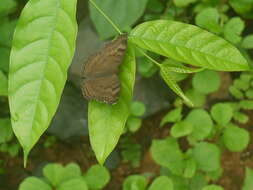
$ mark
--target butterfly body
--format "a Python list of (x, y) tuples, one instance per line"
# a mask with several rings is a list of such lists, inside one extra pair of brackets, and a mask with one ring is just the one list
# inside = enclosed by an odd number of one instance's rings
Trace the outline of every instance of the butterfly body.
[(127, 45), (127, 35), (121, 35), (115, 40), (107, 44), (101, 51), (90, 57), (84, 65), (82, 73), (82, 93), (84, 97), (88, 100), (95, 100), (106, 103), (111, 104), (116, 103), (118, 99), (120, 90), (120, 81), (118, 75), (119, 71), (119, 67), (123, 60), (126, 51)]

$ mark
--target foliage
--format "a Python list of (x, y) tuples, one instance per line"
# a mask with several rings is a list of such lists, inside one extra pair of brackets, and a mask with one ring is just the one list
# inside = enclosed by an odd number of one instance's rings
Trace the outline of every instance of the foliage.
[(106, 168), (102, 166), (98, 165), (94, 165), (90, 168), (88, 170), (83, 176), (80, 168), (77, 164), (71, 163), (65, 166), (65, 167), (59, 164), (51, 163), (53, 164), (48, 164), (43, 168), (43, 172), (44, 178), (32, 177), (28, 177), (19, 185), (19, 190), (35, 190), (39, 188), (41, 190), (51, 190), (55, 189), (64, 190), (70, 189), (77, 190), (89, 190), (87, 189), (97, 190), (101, 189), (108, 183), (110, 179), (110, 175)]
[[(88, 121), (91, 145), (99, 162), (103, 163), (115, 147), (124, 132), (127, 137), (119, 145), (123, 162), (128, 162), (134, 167), (140, 166), (142, 147), (138, 142), (132, 141), (134, 133), (140, 129), (146, 109), (142, 102), (132, 102), (133, 89), (135, 81), (135, 69), (143, 78), (155, 77), (158, 72), (166, 84), (188, 105), (195, 108), (185, 108), (181, 100), (177, 99), (161, 121), (159, 126), (170, 127), (170, 134), (162, 139), (153, 139), (150, 151), (155, 162), (161, 166), (161, 174), (151, 182), (143, 175), (128, 176), (124, 181), (123, 189), (140, 189), (157, 190), (162, 188), (180, 190), (223, 190), (221, 186), (213, 185), (222, 175), (220, 159), (224, 147), (232, 152), (240, 152), (246, 149), (250, 140), (250, 135), (247, 129), (240, 125), (249, 122), (248, 112), (253, 111), (253, 80), (252, 73), (243, 72), (235, 79), (229, 89), (232, 98), (225, 100), (209, 101), (210, 94), (216, 92), (222, 85), (221, 78), (217, 71), (248, 71), (253, 63), (249, 52), (253, 47), (253, 32), (248, 26), (252, 19), (253, 4), (252, 0), (231, 0), (227, 1), (209, 0), (172, 0), (167, 2), (158, 0), (127, 0), (110, 0), (104, 1), (94, 0), (88, 2), (90, 17), (101, 40), (112, 39), (119, 32), (115, 25), (123, 32), (127, 32), (129, 37), (127, 53), (120, 68), (121, 91), (118, 103), (112, 105), (91, 101), (89, 105)], [(67, 71), (73, 57), (77, 30), (76, 13), (76, 1), (60, 0), (31, 0), (24, 6), (27, 1), (2, 0), (0, 7), (0, 129), (0, 151), (9, 153), (12, 157), (18, 155), (20, 146), (16, 143), (13, 130), (24, 151), (26, 161), (29, 152), (47, 128), (58, 106), (67, 76)], [(102, 189), (111, 178), (106, 169), (98, 165), (92, 166), (83, 176), (78, 165), (71, 164), (64, 167), (58, 164), (49, 164), (43, 168), (43, 178), (29, 177), (22, 182), (19, 189), (34, 189), (49, 190), (55, 188), (61, 190), (70, 189)], [(243, 190), (251, 189), (252, 172), (247, 168)], [(53, 137), (47, 139), (44, 145), (46, 149), (58, 141)], [(180, 145), (182, 139), (190, 145), (184, 151)], [(94, 1), (98, 9), (94, 7)]]

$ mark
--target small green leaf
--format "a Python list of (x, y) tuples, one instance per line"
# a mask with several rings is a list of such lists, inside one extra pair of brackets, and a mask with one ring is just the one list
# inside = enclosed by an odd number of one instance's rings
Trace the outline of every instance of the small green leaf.
[[(133, 0), (108, 0), (104, 1), (100, 0), (93, 0), (98, 6), (121, 30), (125, 31), (129, 28), (141, 17), (145, 10), (146, 5), (148, 1), (149, 0), (137, 0), (139, 1)], [(89, 2), (89, 5), (90, 15), (94, 25), (98, 32), (100, 37), (103, 39), (106, 39), (111, 37), (117, 34), (117, 32), (108, 22), (103, 15), (95, 9), (93, 5)]]
[(233, 114), (233, 119), (238, 122), (244, 124), (248, 122), (249, 120), (249, 119), (248, 115), (238, 111)]
[(132, 103), (131, 108), (131, 114), (138, 117), (143, 116), (146, 111), (146, 108), (144, 103), (137, 101), (136, 101)]
[(92, 147), (100, 164), (103, 164), (105, 160), (112, 151), (116, 145), (120, 137), (124, 130), (125, 125), (128, 117), (130, 113), (130, 106), (132, 99), (133, 88), (135, 79), (135, 61), (134, 50), (130, 43), (129, 45), (125, 57), (120, 69), (121, 90), (119, 99), (117, 103), (113, 105), (110, 105), (93, 101), (89, 102), (88, 114), (88, 118), (89, 134)]
[(125, 180), (123, 184), (123, 190), (145, 190), (145, 189), (147, 185), (147, 181), (145, 177), (140, 175), (130, 175), (132, 176), (128, 176)]
[(9, 119), (9, 118), (7, 119), (0, 119), (0, 144), (3, 143), (5, 143), (11, 140), (13, 136), (12, 128), (11, 127), (11, 123)]
[(208, 177), (212, 180), (215, 181), (219, 180), (223, 173), (223, 168), (219, 168), (218, 170), (210, 172), (207, 173)]
[(244, 96), (243, 92), (238, 89), (234, 86), (230, 86), (229, 88), (229, 92), (236, 98), (239, 99), (243, 99), (244, 97)]
[(7, 78), (1, 70), (0, 71), (0, 96), (7, 96), (8, 94), (8, 79)]
[(68, 165), (64, 167), (64, 173), (61, 180), (62, 182), (65, 181), (75, 178), (81, 177), (82, 173), (80, 168), (79, 165), (78, 165), (74, 163), (72, 163), (68, 164)]
[(241, 101), (240, 101), (239, 105), (242, 109), (251, 110), (253, 109), (253, 100), (243, 100)]
[(178, 61), (209, 69), (217, 70), (232, 71), (249, 70), (248, 64), (246, 60), (237, 49), (226, 41), (221, 38), (198, 27), (188, 24), (178, 22), (174, 21), (164, 20), (157, 20), (143, 23), (139, 25), (130, 32), (129, 36), (129, 40), (135, 44), (142, 48), (159, 54), (168, 57), (172, 58)]
[(220, 168), (220, 151), (218, 147), (216, 145), (205, 142), (202, 142), (198, 144), (193, 148), (193, 156), (197, 163), (198, 168), (203, 171), (208, 172), (214, 171)]
[(201, 109), (194, 109), (188, 114), (185, 120), (186, 121), (194, 126), (192, 134), (190, 136), (190, 137), (195, 139), (196, 140), (202, 140), (208, 136), (212, 130), (213, 124), (212, 120), (209, 114), (205, 110)]
[(252, 99), (253, 99), (253, 89), (250, 89), (246, 91), (246, 97)]
[(141, 119), (133, 116), (130, 116), (127, 121), (127, 125), (126, 123), (128, 130), (129, 128), (129, 131), (133, 132), (133, 133), (139, 130), (140, 126), (141, 128), (142, 121)]
[(61, 96), (67, 77), (67, 70), (72, 60), (75, 48), (75, 43), (77, 31), (76, 14), (76, 0), (29, 0), (22, 12), (17, 25), (14, 36), (10, 59), (9, 84), (9, 100), (12, 126), (15, 134), (24, 150), (25, 163), (30, 151), (43, 133), (48, 127), (57, 109)]
[(246, 49), (253, 49), (253, 34), (246, 36), (242, 41), (241, 46)]
[(223, 126), (224, 126), (230, 122), (233, 116), (233, 108), (229, 105), (231, 104), (223, 103), (218, 103), (214, 105), (213, 105), (211, 109), (211, 114), (214, 120), (219, 124)]
[(21, 184), (20, 183), (19, 190), (52, 190), (52, 188), (46, 183), (40, 179), (35, 177), (30, 177), (26, 178)]
[(57, 189), (58, 190), (71, 190), (69, 189), (74, 190), (88, 190), (88, 188), (85, 181), (81, 177), (79, 178), (73, 179), (66, 181), (65, 181), (62, 183), (60, 185)]
[(171, 135), (176, 138), (177, 138), (189, 135), (193, 130), (193, 125), (190, 123), (186, 121), (181, 121), (176, 123), (172, 126), (171, 131)]
[(192, 88), (190, 90), (189, 88), (186, 92), (186, 96), (190, 98), (189, 99), (193, 102), (195, 108), (196, 107), (203, 107), (206, 102), (206, 95)]
[(182, 107), (178, 107), (180, 108), (176, 108), (167, 113), (163, 118), (160, 124), (160, 126), (166, 125), (165, 124), (170, 122), (172, 123), (177, 122), (181, 120), (182, 116), (181, 111), (182, 113)]
[(245, 27), (244, 21), (239, 17), (235, 17), (233, 18), (232, 18), (225, 24), (224, 29), (224, 35), (226, 39), (232, 43), (236, 44), (240, 42), (242, 38), (241, 36), (240, 36)]
[(196, 2), (198, 0), (173, 0), (175, 5), (178, 7), (185, 7), (192, 3)]
[(62, 165), (58, 164), (47, 164), (43, 169), (43, 174), (50, 182), (53, 186), (57, 186), (61, 183), (64, 176), (64, 167)]
[(162, 140), (153, 140), (152, 143), (151, 150), (151, 154), (155, 162), (160, 165), (168, 168), (172, 171), (171, 172), (177, 175), (181, 175), (183, 171), (184, 164), (183, 159), (183, 154), (176, 139), (170, 137)]
[(235, 152), (240, 152), (245, 149), (248, 145), (250, 140), (250, 136), (248, 131), (242, 128), (240, 128), (234, 125), (229, 125), (225, 130), (222, 138), (225, 145), (230, 151)]
[[(205, 175), (201, 173), (196, 173), (196, 175), (192, 178), (190, 180), (189, 184), (190, 190), (202, 190), (202, 189), (206, 184), (207, 186), (207, 180)], [(179, 188), (178, 190), (180, 190)]]
[(249, 168), (246, 168), (246, 173), (242, 190), (252, 190), (253, 184), (253, 170)]
[(195, 174), (197, 167), (196, 162), (193, 158), (189, 158), (191, 159), (186, 160), (186, 164), (183, 176), (186, 178), (192, 178)]
[(192, 68), (185, 66), (181, 64), (173, 64), (175, 63), (169, 60), (167, 60), (164, 64), (163, 62), (163, 67), (166, 67), (166, 70), (171, 72), (182, 73), (186, 74), (199, 72), (204, 70), (204, 68)]
[(161, 77), (162, 77), (168, 86), (179, 96), (185, 101), (185, 103), (192, 107), (193, 105), (193, 103), (188, 99), (183, 92), (176, 82), (172, 77), (171, 75), (170, 77), (170, 71), (166, 69), (168, 68), (166, 66), (165, 68), (162, 64), (160, 70), (160, 72)]
[(203, 9), (200, 13), (199, 12), (195, 18), (195, 23), (199, 26), (212, 32), (216, 33), (220, 33), (221, 31), (221, 25), (220, 27), (219, 22), (220, 16), (218, 10), (215, 8), (205, 8), (207, 9)]
[(216, 185), (207, 185), (209, 186), (205, 186), (202, 190), (223, 190), (223, 187)]
[(97, 190), (101, 189), (109, 182), (110, 178), (110, 174), (106, 168), (100, 165), (93, 165), (87, 172), (84, 177), (85, 180), (89, 188), (90, 189)]
[(193, 87), (198, 91), (204, 94), (208, 94), (216, 91), (219, 89), (221, 82), (220, 83), (220, 78), (217, 72), (208, 70), (207, 70), (197, 73), (193, 76), (192, 83)]
[(149, 190), (171, 190), (175, 189), (173, 187), (173, 183), (171, 179), (166, 176), (160, 176), (156, 178), (152, 183), (148, 189)]

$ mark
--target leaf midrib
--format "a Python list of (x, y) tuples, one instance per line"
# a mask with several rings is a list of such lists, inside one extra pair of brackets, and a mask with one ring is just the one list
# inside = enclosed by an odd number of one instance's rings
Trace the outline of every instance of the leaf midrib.
[[(31, 123), (32, 125), (32, 129), (34, 128), (34, 124), (37, 111), (38, 105), (40, 99), (41, 93), (41, 87), (46, 77), (45, 78), (45, 73), (46, 67), (48, 63), (50, 56), (51, 47), (52, 43), (52, 38), (54, 33), (56, 29), (56, 25), (59, 11), (61, 7), (61, 5), (60, 0), (55, 1), (57, 2), (56, 11), (54, 17), (54, 21), (51, 23), (55, 23), (54, 24), (52, 28), (48, 38), (46, 39), (49, 41), (48, 46), (48, 50), (46, 56), (45, 54), (46, 58), (45, 63), (43, 67), (42, 72), (43, 73), (41, 79), (40, 78), (40, 83), (38, 89), (39, 89), (37, 95), (34, 99), (35, 99), (35, 104), (34, 111)], [(32, 133), (29, 134), (30, 138), (31, 139), (32, 139), (31, 137)], [(33, 143), (34, 142), (31, 142), (31, 146)], [(41, 101), (41, 102), (45, 103), (42, 101)], [(48, 112), (48, 109), (47, 110)]]

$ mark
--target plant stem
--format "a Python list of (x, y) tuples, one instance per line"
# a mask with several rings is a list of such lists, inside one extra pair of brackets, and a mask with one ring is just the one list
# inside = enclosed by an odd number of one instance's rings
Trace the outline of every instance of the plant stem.
[(160, 63), (159, 63), (155, 60), (145, 53), (142, 49), (138, 48), (139, 51), (146, 57), (151, 61), (157, 66), (160, 67)]
[(112, 20), (99, 8), (93, 0), (89, 0), (92, 4), (105, 18), (113, 27), (121, 36), (122, 34), (122, 33), (118, 27), (117, 28), (116, 24), (114, 24)]

